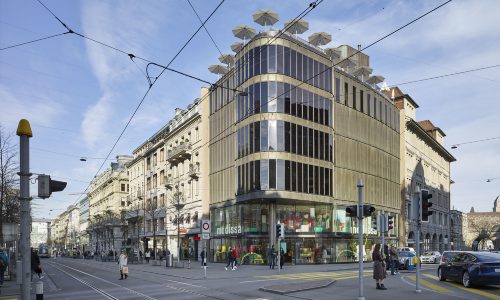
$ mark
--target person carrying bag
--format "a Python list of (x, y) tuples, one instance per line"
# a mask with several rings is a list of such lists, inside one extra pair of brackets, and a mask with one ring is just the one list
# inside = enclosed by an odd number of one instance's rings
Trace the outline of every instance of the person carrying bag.
[(120, 271), (121, 278), (118, 280), (123, 280), (125, 276), (125, 279), (129, 278), (128, 277), (128, 268), (127, 264), (128, 258), (125, 252), (125, 250), (121, 250), (121, 254), (120, 254), (118, 262)]

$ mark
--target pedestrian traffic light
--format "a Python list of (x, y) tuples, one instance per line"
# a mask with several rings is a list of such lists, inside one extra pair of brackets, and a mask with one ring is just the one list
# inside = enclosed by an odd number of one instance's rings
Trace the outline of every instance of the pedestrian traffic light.
[(428, 200), (432, 198), (432, 194), (427, 190), (423, 189), (421, 191), (421, 221), (424, 222), (428, 222), (429, 220), (429, 215), (432, 215), (433, 212), (429, 210), (433, 203)]
[(68, 183), (61, 181), (52, 180), (49, 175), (42, 174), (38, 176), (38, 197), (41, 198), (47, 198), (51, 196), (52, 192), (56, 192), (63, 191)]
[(395, 217), (388, 214), (386, 214), (386, 222), (385, 222), (387, 229), (386, 227), (386, 231), (389, 231), (393, 229), (394, 228), (393, 225), (394, 223), (393, 218)]
[(375, 212), (375, 207), (374, 207), (370, 205), (363, 205), (363, 217), (367, 217), (371, 215)]
[(380, 228), (378, 218), (378, 216), (376, 216), (371, 218), (371, 224), (372, 228), (376, 231)]
[(348, 215), (348, 217), (357, 217), (357, 208), (359, 207), (355, 206), (349, 206), (347, 207), (346, 208), (346, 212)]
[(285, 231), (284, 224), (280, 223), (279, 223), (277, 224), (276, 225), (276, 238), (279, 239), (284, 239), (285, 237)]

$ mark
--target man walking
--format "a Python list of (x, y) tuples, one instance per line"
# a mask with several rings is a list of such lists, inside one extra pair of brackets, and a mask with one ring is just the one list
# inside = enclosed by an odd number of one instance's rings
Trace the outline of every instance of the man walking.
[(206, 249), (204, 246), (203, 249), (201, 253), (200, 252), (201, 264), (202, 269), (203, 267), (205, 262), (206, 254)]
[(147, 249), (145, 253), (145, 258), (147, 263), (149, 264), (149, 260), (150, 260), (151, 253), (149, 249)]
[(267, 257), (270, 269), (274, 269), (275, 265), (276, 255), (276, 251), (274, 245), (272, 245), (272, 247), (268, 249), (267, 255), (266, 255)]
[(399, 272), (399, 257), (397, 252), (394, 246), (391, 246), (390, 252), (391, 274), (392, 275), (398, 274)]
[(225, 267), (226, 272), (228, 268), (230, 265), (233, 271), (234, 269), (232, 265), (233, 263), (232, 253), (232, 249), (233, 248), (229, 247), (227, 253), (227, 260), (228, 262), (226, 266)]

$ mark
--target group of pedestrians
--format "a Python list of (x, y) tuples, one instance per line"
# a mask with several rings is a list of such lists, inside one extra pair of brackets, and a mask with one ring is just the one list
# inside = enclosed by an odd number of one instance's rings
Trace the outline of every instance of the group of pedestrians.
[[(270, 269), (274, 269), (277, 263), (277, 258), (278, 254), (276, 250), (274, 245), (272, 245), (267, 251), (266, 256)], [(280, 269), (283, 269), (283, 267), (285, 260), (285, 254), (283, 248), (281, 248), (280, 251), (279, 261), (279, 265)]]
[(232, 269), (233, 271), (237, 269), (237, 254), (236, 249), (229, 247), (228, 251), (227, 252), (227, 264), (225, 267), (226, 272), (228, 269), (228, 267), (231, 267), (231, 271)]

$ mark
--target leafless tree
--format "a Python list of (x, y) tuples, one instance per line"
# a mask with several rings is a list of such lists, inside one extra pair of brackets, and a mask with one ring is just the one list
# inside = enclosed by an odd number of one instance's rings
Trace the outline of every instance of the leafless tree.
[(19, 201), (17, 201), (18, 190), (18, 184), (19, 180), (17, 174), (18, 166), (18, 162), (16, 158), (17, 154), (12, 138), (13, 134), (7, 134), (0, 124), (0, 245), (4, 243), (3, 230), (3, 223), (17, 223), (19, 220)]
[(171, 220), (176, 226), (177, 233), (178, 255), (177, 260), (180, 260), (181, 247), (180, 238), (180, 226), (184, 221), (182, 217), (185, 211), (184, 209), (186, 205), (186, 200), (183, 192), (179, 190), (179, 186), (177, 183), (175, 186), (175, 190), (173, 190), (169, 199), (170, 208), (166, 212), (171, 213), (175, 216)]
[(497, 233), (500, 229), (500, 225), (493, 220), (485, 219), (478, 220), (470, 219), (468, 223), (469, 231), (475, 236), (476, 236), (475, 240), (478, 241), (478, 247), (480, 244), (482, 249), (488, 240), (492, 240), (496, 237)]
[(154, 195), (150, 193), (149, 198), (146, 199), (145, 208), (145, 213), (146, 219), (150, 219), (151, 220), (153, 235), (153, 250), (154, 260), (156, 260), (157, 248), (156, 234), (157, 228), (157, 219), (159, 216), (161, 212), (159, 208), (160, 208), (156, 194), (154, 194)]
[(135, 201), (135, 203), (130, 204), (129, 208), (126, 213), (126, 218), (129, 225), (132, 225), (132, 231), (131, 229), (132, 234), (130, 236), (133, 234), (136, 234), (137, 252), (137, 257), (139, 257), (139, 251), (140, 251), (139, 247), (141, 224), (143, 221), (144, 216), (143, 211), (143, 206), (137, 201)]

